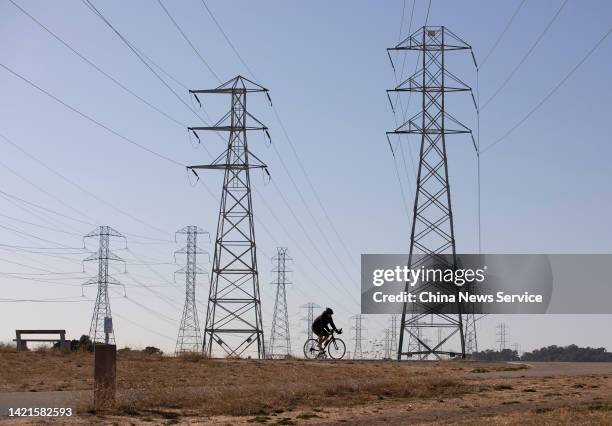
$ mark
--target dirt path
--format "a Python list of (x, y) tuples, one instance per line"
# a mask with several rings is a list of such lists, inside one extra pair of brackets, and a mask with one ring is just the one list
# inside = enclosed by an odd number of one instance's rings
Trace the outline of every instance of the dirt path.
[(599, 375), (612, 374), (612, 363), (584, 362), (512, 362), (508, 364), (521, 365), (526, 365), (528, 369), (509, 371), (496, 371), (477, 374), (485, 377), (536, 377), (559, 376), (578, 376)]

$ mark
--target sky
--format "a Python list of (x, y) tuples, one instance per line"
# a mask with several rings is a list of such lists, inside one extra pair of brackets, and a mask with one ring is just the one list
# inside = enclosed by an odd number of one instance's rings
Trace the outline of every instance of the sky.
[[(162, 2), (198, 52), (189, 45), (156, 0), (93, 1), (103, 14), (132, 44), (154, 61), (165, 85), (81, 1), (14, 1), (72, 48), (150, 105), (117, 86), (6, 0), (0, 3), (0, 62), (73, 108), (99, 122), (104, 128), (32, 87), (4, 68), (0, 68), (0, 254), (0, 341), (10, 341), (18, 328), (63, 328), (74, 338), (88, 333), (95, 289), (81, 286), (96, 269), (81, 262), (98, 242), (81, 238), (99, 225), (110, 225), (128, 238), (113, 242), (113, 248), (127, 263), (111, 269), (125, 287), (110, 290), (117, 345), (135, 347), (154, 346), (173, 352), (184, 298), (183, 277), (173, 274), (185, 259), (172, 256), (185, 240), (174, 243), (174, 232), (190, 224), (215, 233), (222, 174), (215, 172), (201, 173), (197, 184), (183, 166), (208, 162), (224, 150), (223, 142), (212, 135), (203, 136), (200, 146), (191, 142), (185, 127), (201, 125), (200, 116), (220, 117), (230, 105), (224, 97), (203, 98), (203, 110), (196, 109), (186, 89), (214, 88), (239, 73), (268, 88), (278, 117), (262, 95), (249, 96), (249, 111), (271, 129), (272, 145), (260, 133), (249, 137), (249, 148), (269, 165), (272, 181), (253, 173), (255, 227), (265, 330), (268, 334), (275, 300), (271, 259), (278, 246), (286, 246), (294, 262), (288, 302), (294, 353), (299, 353), (305, 337), (305, 302), (334, 307), (337, 324), (350, 332), (351, 316), (359, 312), (359, 256), (363, 253), (407, 253), (410, 241), (410, 217), (405, 208), (412, 205), (417, 139), (392, 140), (397, 156), (392, 156), (384, 133), (397, 127), (385, 91), (414, 70), (416, 55), (394, 56), (395, 75), (385, 50), (425, 23), (446, 26), (472, 46), (480, 66), (478, 76), (468, 52), (453, 52), (447, 64), (480, 98), (482, 252), (489, 253), (612, 253), (612, 234), (609, 160), (612, 146), (606, 123), (612, 106), (612, 36), (605, 39), (568, 79), (563, 80), (612, 26), (612, 3), (605, 1), (480, 1), (442, 2), (421, 0), (414, 1), (206, 1), (208, 6), (249, 69), (240, 60), (200, 1)], [(612, 347), (609, 316), (488, 316), (479, 322), (479, 348), (495, 347), (495, 325), (504, 320), (508, 328), (508, 342), (527, 350), (555, 343)], [(467, 136), (449, 137), (449, 168), (458, 252), (478, 252), (476, 155)], [(469, 94), (448, 95), (451, 113), (477, 132), (477, 117)], [(370, 316), (365, 320), (366, 339), (381, 339), (390, 318)], [(204, 322), (208, 276), (201, 275), (197, 289), (200, 321)], [(528, 115), (562, 80), (563, 84), (533, 113)], [(407, 115), (418, 112), (418, 102), (410, 103)], [(497, 145), (487, 148), (519, 123), (517, 127)], [(202, 255), (200, 266), (208, 270), (207, 257)], [(14, 302), (23, 299), (48, 300), (44, 302)], [(213, 251), (205, 237), (202, 249)], [(173, 160), (163, 159), (143, 147)]]

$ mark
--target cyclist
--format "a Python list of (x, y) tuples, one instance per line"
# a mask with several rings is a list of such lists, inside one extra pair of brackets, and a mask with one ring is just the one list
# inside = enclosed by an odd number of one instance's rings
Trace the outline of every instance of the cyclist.
[[(328, 339), (333, 331), (337, 332), (338, 334), (342, 334), (342, 329), (338, 330), (335, 325), (332, 317), (334, 313), (331, 308), (327, 307), (323, 313), (316, 318), (313, 322), (312, 327), (312, 331), (318, 336), (317, 340), (318, 348), (319, 350), (323, 350), (324, 344)], [(331, 326), (331, 329), (328, 327)]]

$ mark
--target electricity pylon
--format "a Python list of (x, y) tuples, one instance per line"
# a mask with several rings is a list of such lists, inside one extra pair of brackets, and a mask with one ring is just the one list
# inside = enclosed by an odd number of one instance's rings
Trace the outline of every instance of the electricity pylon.
[(285, 358), (291, 355), (291, 348), (288, 313), (286, 295), (286, 286), (290, 284), (287, 274), (292, 271), (287, 269), (287, 262), (293, 260), (287, 256), (287, 247), (277, 247), (277, 255), (272, 259), (276, 264), (272, 272), (276, 272), (276, 278), (272, 283), (276, 288), (276, 296), (268, 352), (269, 358)]
[(355, 332), (355, 336), (354, 338), (355, 344), (353, 352), (353, 359), (363, 359), (362, 343), (363, 335), (363, 331), (365, 331), (362, 326), (363, 317), (360, 313), (352, 317), (355, 321), (355, 325), (352, 327)]
[(186, 246), (175, 252), (175, 259), (177, 254), (185, 254), (186, 259), (186, 263), (184, 267), (175, 272), (175, 274), (185, 274), (185, 302), (175, 348), (175, 355), (179, 355), (186, 352), (200, 352), (202, 345), (202, 339), (198, 317), (198, 312), (195, 291), (197, 274), (203, 274), (206, 272), (197, 265), (197, 255), (208, 253), (198, 248), (198, 234), (207, 234), (209, 233), (194, 225), (189, 225), (176, 232), (175, 236), (179, 234), (186, 235)]
[(313, 339), (313, 335), (312, 326), (314, 319), (314, 309), (318, 309), (322, 307), (314, 302), (310, 302), (300, 307), (307, 309), (307, 318), (302, 318), (306, 323), (306, 329), (307, 339)]
[[(445, 108), (445, 93), (450, 92), (472, 91), (469, 87), (446, 69), (445, 64), (446, 52), (456, 50), (471, 50), (471, 47), (447, 28), (442, 26), (426, 26), (419, 29), (388, 51), (418, 51), (421, 59), (421, 68), (388, 92), (416, 92), (421, 93), (421, 111), (387, 134), (405, 135), (416, 134), (420, 136), (420, 150), (413, 213), (408, 266), (412, 269), (434, 264), (443, 269), (457, 269), (457, 261), (446, 147), (446, 135), (467, 133), (471, 135), (471, 131), (448, 113)], [(439, 359), (441, 355), (455, 356), (454, 352), (442, 348), (453, 336), (458, 335), (461, 349), (461, 356), (466, 357), (462, 307), (457, 303), (458, 314), (444, 314), (445, 304), (423, 306), (418, 312), (414, 303), (410, 313), (406, 302), (403, 308), (397, 358), (417, 356), (426, 359), (431, 355)], [(418, 291), (449, 291), (457, 293), (459, 288), (452, 283), (421, 282)], [(434, 346), (420, 331), (424, 328), (445, 330), (443, 340)], [(411, 290), (407, 282), (405, 292)]]
[(224, 176), (214, 250), (203, 347), (203, 351), (209, 356), (221, 354), (230, 357), (240, 357), (254, 344), (257, 358), (265, 358), (265, 350), (253, 215), (250, 173), (251, 169), (262, 169), (267, 173), (267, 166), (247, 148), (247, 131), (262, 130), (268, 135), (268, 129), (247, 111), (247, 93), (262, 92), (269, 97), (267, 89), (241, 76), (237, 76), (214, 89), (189, 91), (197, 98), (198, 94), (228, 94), (232, 100), (230, 110), (214, 125), (188, 128), (199, 140), (198, 131), (229, 132), (228, 148), (210, 164), (188, 167), (193, 172), (198, 169), (224, 170)]
[(97, 294), (91, 321), (89, 335), (90, 342), (95, 343), (115, 344), (115, 340), (110, 303), (108, 292), (108, 285), (124, 285), (109, 274), (109, 261), (114, 261), (123, 262), (125, 261), (110, 250), (110, 237), (122, 238), (125, 239), (123, 235), (109, 226), (100, 226), (83, 237), (90, 238), (99, 237), (99, 245), (98, 250), (82, 261), (84, 262), (97, 261), (98, 265), (98, 272), (97, 276), (90, 278), (84, 285), (97, 285)]
[(398, 343), (397, 339), (398, 325), (398, 315), (392, 315), (391, 318), (391, 328), (390, 347), (391, 353), (395, 354), (397, 353)]
[(478, 352), (477, 336), (476, 329), (476, 319), (475, 315), (472, 311), (471, 313), (467, 313), (464, 317), (465, 321), (465, 348), (466, 354), (470, 354)]
[(388, 328), (384, 330), (384, 359), (391, 359), (392, 348), (391, 339), (391, 330)]
[(506, 349), (507, 328), (506, 323), (502, 323), (497, 324), (496, 329), (497, 342), (499, 345), (499, 351), (502, 351)]

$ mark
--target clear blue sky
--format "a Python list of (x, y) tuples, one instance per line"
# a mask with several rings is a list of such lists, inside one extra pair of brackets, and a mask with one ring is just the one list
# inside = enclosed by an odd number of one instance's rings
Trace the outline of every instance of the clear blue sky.
[[(250, 148), (269, 164), (271, 176), (307, 232), (298, 224), (275, 187), (256, 173), (254, 206), (265, 326), (269, 333), (274, 295), (270, 259), (277, 245), (288, 246), (294, 262), (293, 286), (288, 291), (294, 351), (299, 351), (304, 337), (301, 304), (311, 301), (336, 307), (339, 325), (350, 329), (349, 316), (359, 311), (359, 253), (404, 253), (409, 249), (409, 223), (385, 134), (395, 123), (384, 91), (396, 82), (385, 50), (399, 40), (403, 1), (341, 1), (333, 2), (239, 1), (206, 2), (261, 84), (267, 87), (305, 169), (349, 253), (345, 251), (326, 220), (274, 114), (262, 99), (249, 98), (251, 112), (270, 127), (274, 147), (269, 147), (261, 135), (250, 137)], [(191, 223), (215, 232), (218, 205), (201, 184), (191, 187), (185, 170), (135, 147), (87, 121), (0, 68), (0, 132), (53, 169), (132, 216), (128, 217), (62, 180), (17, 149), (0, 139), (0, 190), (69, 216), (51, 214), (0, 196), (0, 242), (5, 245), (78, 248), (92, 224), (108, 224), (128, 235), (129, 251), (116, 251), (128, 260), (128, 273), (115, 276), (127, 285), (128, 301), (120, 291), (111, 296), (118, 345), (156, 345), (170, 352), (174, 346), (183, 297), (179, 275), (176, 288), (168, 284), (177, 265), (167, 265), (178, 246), (149, 239), (173, 240), (173, 232)], [(612, 41), (610, 36), (546, 103), (508, 137), (482, 156), (482, 251), (504, 253), (611, 253), (610, 134), (607, 124), (612, 104)], [(193, 149), (185, 129), (140, 102), (95, 71), (6, 0), (0, 3), (0, 62), (118, 132), (185, 165), (210, 161), (205, 149)], [(485, 148), (525, 116), (584, 56), (612, 25), (612, 3), (605, 1), (569, 1), (521, 67), (481, 114), (481, 144)], [(78, 0), (51, 2), (14, 0), (73, 47), (133, 91), (183, 124), (198, 125), (198, 119)], [(218, 84), (170, 21), (156, 1), (95, 1), (107, 18), (142, 51), (189, 88), (210, 88)], [(83, 252), (68, 249), (62, 258), (0, 246), (0, 299), (79, 298), (86, 275), (27, 275), (50, 272), (79, 272)], [(479, 73), (482, 104), (494, 93), (533, 44), (563, 2), (527, 1)], [(446, 1), (432, 0), (428, 23), (447, 26), (473, 46), (476, 57), (482, 62), (520, 2)], [(511, 342), (518, 342), (522, 349), (569, 343), (612, 347), (611, 335), (602, 332), (610, 323), (610, 317), (506, 317)], [(0, 303), (0, 340), (10, 340), (16, 328), (66, 328), (75, 338), (88, 331), (93, 301), (54, 303)], [(469, 139), (459, 136), (450, 141), (449, 163), (459, 252), (477, 251), (476, 161)], [(219, 77), (225, 81), (239, 73), (250, 77), (198, 0), (163, 3)], [(397, 166), (409, 205), (414, 183), (410, 152), (416, 158), (416, 139), (402, 141), (407, 167), (398, 155)], [(449, 62), (454, 74), (475, 87), (476, 74), (468, 54), (457, 53)], [(450, 102), (454, 115), (475, 129), (476, 119), (469, 97)], [(480, 329), (480, 347), (494, 346), (496, 317), (483, 320)], [(424, 24), (428, 1), (416, 0), (412, 29)], [(229, 105), (222, 99), (204, 99), (207, 112), (215, 118)], [(389, 319), (369, 317), (367, 336), (377, 338)], [(216, 194), (220, 192), (221, 174), (203, 174), (201, 181)], [(223, 142), (209, 136), (204, 143), (213, 156), (222, 151)], [(406, 0), (402, 34), (408, 31), (412, 1)], [(208, 288), (204, 275), (197, 296), (204, 303)], [(190, 102), (185, 89), (167, 80), (186, 102)], [(416, 57), (406, 59), (405, 74), (414, 70)], [(200, 320), (204, 322), (205, 304), (200, 304)], [(86, 289), (87, 299), (96, 296), (92, 289)], [(132, 301), (159, 313), (157, 317)], [(289, 179), (279, 154), (296, 185)], [(142, 288), (135, 281), (156, 287)]]

